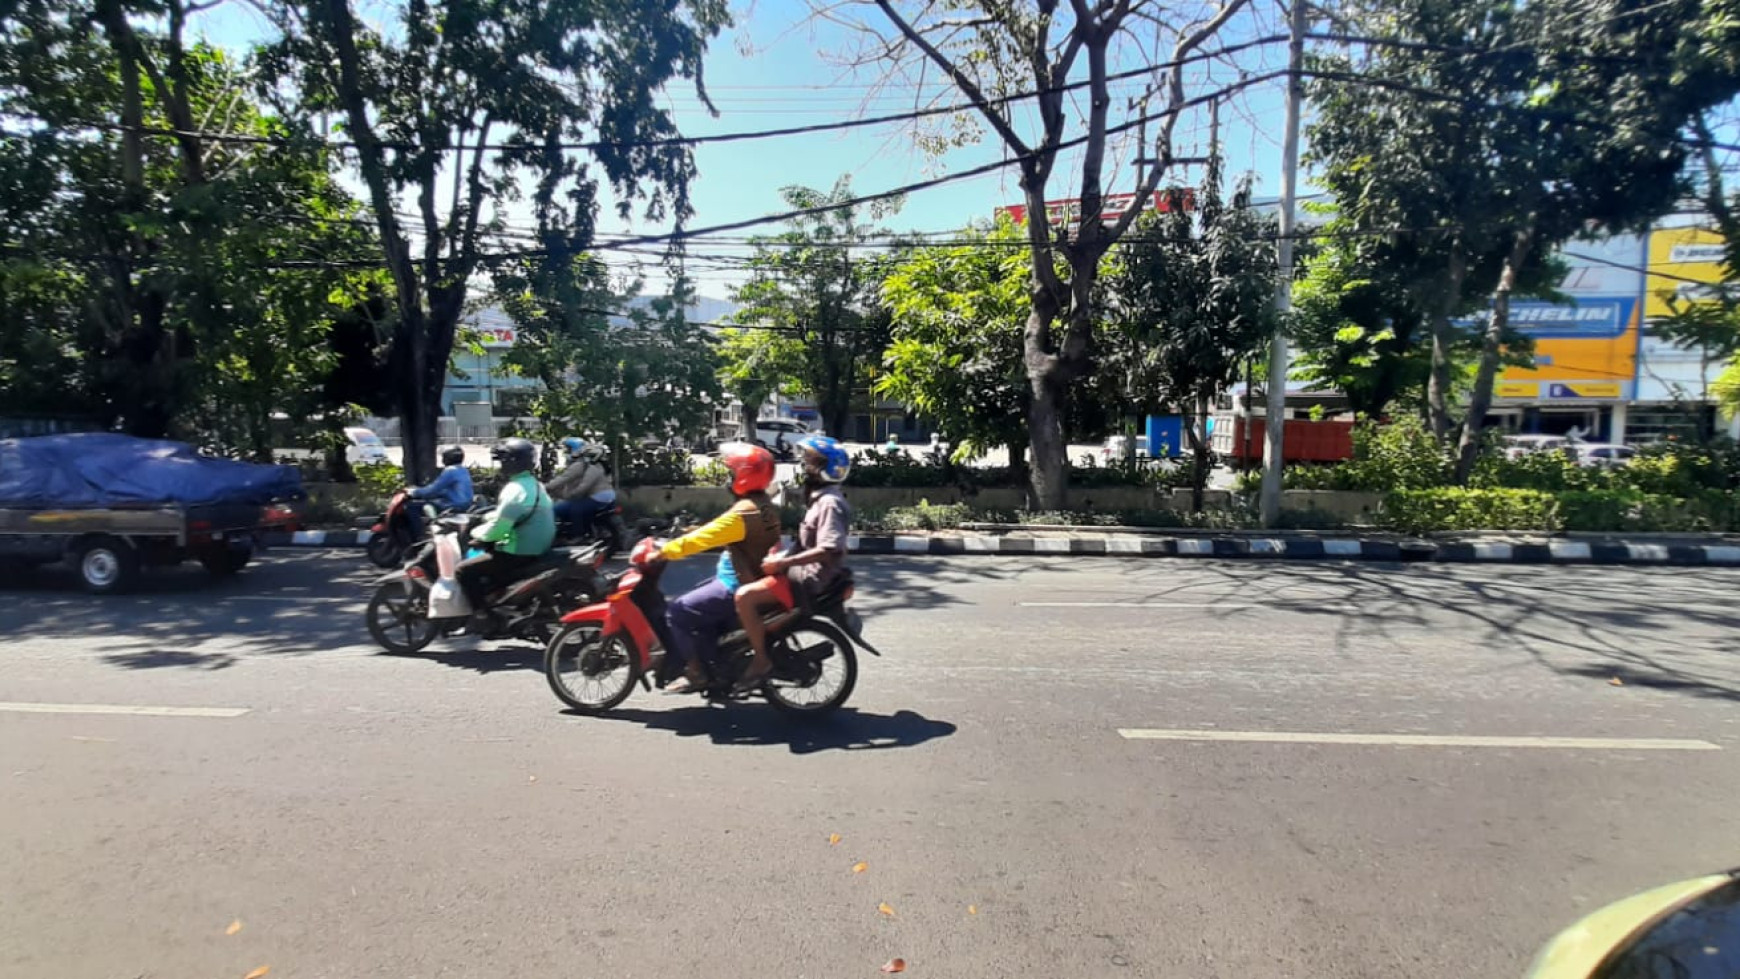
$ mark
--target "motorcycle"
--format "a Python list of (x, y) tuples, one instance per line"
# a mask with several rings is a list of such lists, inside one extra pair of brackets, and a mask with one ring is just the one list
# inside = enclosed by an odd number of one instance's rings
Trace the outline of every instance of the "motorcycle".
[(559, 527), (558, 543), (574, 546), (597, 544), (605, 545), (613, 555), (632, 546), (632, 539), (623, 516), (624, 511), (620, 503), (611, 503), (590, 518), (587, 525), (581, 528), (578, 534), (572, 533), (572, 528), (565, 524)]
[[(401, 655), (416, 654), (438, 638), (460, 634), (472, 625), (470, 609), (446, 615), (431, 602), (442, 572), (437, 554), (443, 536), (456, 535), (459, 554), (466, 551), (467, 531), (477, 515), (463, 514), (436, 519), (432, 536), (419, 544), (401, 569), (380, 578), (365, 611), (367, 627), (372, 638), (387, 652)], [(517, 578), (495, 588), (487, 600), (488, 625), (480, 634), (485, 639), (511, 638), (545, 644), (554, 638), (562, 611), (592, 601), (600, 592), (597, 572), (608, 556), (608, 546), (596, 544), (577, 548), (554, 548), (536, 564), (517, 573)]]
[(401, 488), (390, 498), (385, 512), (373, 520), (369, 528), (371, 536), (366, 546), (367, 558), (378, 567), (390, 568), (400, 564), (417, 539), (412, 529), (410, 510), (411, 506), (423, 506), (426, 520), (434, 518), (434, 508), (411, 498), (408, 489)]
[[(674, 678), (675, 668), (663, 651), (670, 647), (665, 621), (665, 599), (658, 585), (666, 563), (651, 561), (658, 545), (650, 538), (637, 545), (627, 570), (604, 581), (607, 596), (603, 601), (569, 612), (545, 650), (544, 671), (551, 689), (563, 703), (583, 714), (601, 714), (621, 704), (638, 684), (650, 691), (650, 672), (661, 689)], [(774, 707), (789, 714), (812, 717), (828, 714), (845, 704), (855, 687), (858, 671), (857, 648), (878, 656), (882, 654), (862, 637), (862, 618), (849, 606), (856, 589), (848, 569), (809, 606), (773, 610), (764, 616), (773, 670), (758, 690)], [(745, 634), (739, 629), (721, 638), (717, 663), (709, 664), (709, 687), (702, 692), (711, 701), (743, 700), (752, 694), (732, 692), (753, 654)]]
[(477, 502), (468, 510), (438, 510), (433, 505), (416, 500), (410, 496), (408, 488), (401, 488), (389, 500), (387, 510), (371, 522), (367, 521), (371, 535), (365, 550), (370, 561), (380, 568), (390, 568), (404, 563), (406, 557), (419, 542), (427, 539), (427, 534), (420, 537), (412, 531), (410, 512), (412, 507), (421, 507), (424, 527), (431, 527), (437, 517), (457, 513), (476, 513), (488, 508), (487, 503)]

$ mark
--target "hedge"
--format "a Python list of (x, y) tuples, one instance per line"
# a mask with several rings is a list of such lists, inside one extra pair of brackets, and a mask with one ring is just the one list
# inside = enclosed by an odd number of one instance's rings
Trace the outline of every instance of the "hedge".
[(1611, 532), (1732, 531), (1740, 528), (1740, 497), (1734, 493), (1711, 490), (1687, 498), (1625, 490), (1569, 490), (1558, 492), (1527, 489), (1476, 489), (1444, 488), (1396, 491), (1386, 495), (1380, 520), (1390, 529), (1409, 534), (1485, 530)]

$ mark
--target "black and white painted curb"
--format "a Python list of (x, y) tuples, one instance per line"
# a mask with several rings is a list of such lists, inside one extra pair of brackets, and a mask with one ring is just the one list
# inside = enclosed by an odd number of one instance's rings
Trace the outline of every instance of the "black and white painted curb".
[[(1402, 541), (1346, 538), (1176, 537), (1113, 535), (1037, 537), (990, 536), (853, 535), (848, 541), (852, 553), (945, 556), (974, 555), (1163, 557), (1239, 559), (1404, 561), (1454, 563), (1476, 563), (1719, 566), (1740, 565), (1740, 545), (1572, 541), (1526, 543)], [(366, 545), (370, 531), (315, 531), (267, 536), (268, 546), (353, 547)]]

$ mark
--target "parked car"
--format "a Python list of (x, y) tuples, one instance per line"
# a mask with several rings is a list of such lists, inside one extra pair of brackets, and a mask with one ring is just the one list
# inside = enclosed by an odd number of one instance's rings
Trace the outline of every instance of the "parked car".
[(1503, 440), (1506, 458), (1514, 460), (1526, 455), (1539, 452), (1565, 450), (1571, 443), (1565, 436), (1533, 434), (1506, 435)]
[(369, 429), (360, 427), (347, 427), (342, 430), (349, 443), (346, 448), (346, 460), (352, 465), (374, 465), (391, 463), (386, 448), (379, 436)]
[(1580, 465), (1588, 467), (1609, 467), (1622, 465), (1630, 461), (1636, 454), (1637, 449), (1623, 444), (1585, 442), (1572, 444), (1568, 448)]

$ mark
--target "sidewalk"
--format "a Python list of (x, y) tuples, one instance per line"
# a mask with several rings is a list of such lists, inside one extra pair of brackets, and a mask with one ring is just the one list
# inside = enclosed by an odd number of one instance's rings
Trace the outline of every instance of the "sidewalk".
[[(961, 556), (969, 555), (1154, 557), (1258, 560), (1348, 560), (1396, 562), (1715, 566), (1740, 566), (1740, 545), (1721, 537), (1555, 539), (1518, 535), (1509, 538), (1485, 533), (1472, 540), (1426, 540), (1371, 534), (1160, 531), (1156, 532), (1013, 529), (1005, 533), (972, 532), (854, 535), (848, 540), (851, 552), (864, 555)], [(367, 543), (369, 531), (313, 531), (265, 536), (267, 546), (326, 547), (359, 547)]]

